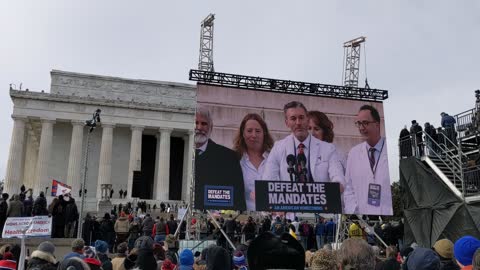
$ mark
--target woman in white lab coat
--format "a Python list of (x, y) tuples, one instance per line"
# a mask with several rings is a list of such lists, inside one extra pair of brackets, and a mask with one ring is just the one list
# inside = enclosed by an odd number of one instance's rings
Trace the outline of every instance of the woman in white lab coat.
[[(318, 139), (329, 143), (333, 143), (334, 137), (334, 130), (333, 132), (334, 125), (327, 116), (323, 112), (317, 111), (309, 111), (307, 115), (309, 119), (309, 130), (312, 135), (313, 136)], [(346, 168), (346, 155), (339, 151), (336, 146), (336, 153), (337, 157), (342, 165), (344, 173)]]
[(243, 175), (245, 190), (245, 197), (247, 209), (249, 211), (255, 211), (255, 180), (260, 180), (263, 173), (268, 156), (274, 142), (269, 132), (267, 125), (260, 115), (254, 113), (246, 115), (241, 122), (240, 127), (234, 140), (233, 150), (238, 154)]

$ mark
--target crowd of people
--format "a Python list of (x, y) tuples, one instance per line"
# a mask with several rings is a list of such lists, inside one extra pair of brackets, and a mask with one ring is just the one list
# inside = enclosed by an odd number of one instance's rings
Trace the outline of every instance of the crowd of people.
[(401, 158), (413, 156), (422, 156), (425, 154), (429, 154), (430, 151), (435, 151), (439, 150), (439, 145), (443, 145), (448, 148), (454, 146), (457, 142), (457, 133), (455, 129), (456, 119), (445, 112), (441, 112), (441, 127), (436, 128), (427, 121), (424, 125), (424, 129), (416, 120), (412, 120), (410, 130), (406, 126), (401, 130), (399, 138), (400, 144), (400, 156)]
[[(108, 243), (98, 239), (90, 246), (81, 238), (72, 240), (70, 253), (62, 254), (63, 259), (59, 260), (55, 255), (56, 246), (51, 242), (45, 240), (30, 254), (24, 259), (25, 270), (52, 270), (56, 269), (67, 270), (128, 270), (132, 269), (151, 270), (197, 270), (210, 269), (214, 270), (259, 269), (293, 269), (332, 270), (341, 269), (370, 270), (417, 270), (480, 269), (480, 240), (470, 236), (465, 236), (453, 242), (448, 239), (440, 239), (431, 247), (421, 247), (415, 244), (400, 249), (392, 244), (384, 249), (377, 245), (371, 245), (362, 238), (347, 238), (337, 249), (332, 249), (332, 245), (327, 244), (317, 249), (306, 249), (290, 233), (275, 234), (266, 230), (244, 244), (239, 244), (232, 250), (213, 244), (200, 250), (184, 249), (180, 250), (178, 240), (171, 233), (163, 240), (155, 240), (149, 236), (139, 236), (130, 248), (127, 242), (119, 243), (115, 254), (109, 251)], [(0, 247), (0, 269), (18, 270), (20, 255), (20, 246), (7, 244)]]

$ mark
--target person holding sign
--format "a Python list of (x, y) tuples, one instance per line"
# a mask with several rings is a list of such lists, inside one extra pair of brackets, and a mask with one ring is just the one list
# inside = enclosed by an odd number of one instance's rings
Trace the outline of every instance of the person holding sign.
[(246, 206), (248, 211), (255, 211), (255, 180), (259, 180), (265, 168), (266, 161), (269, 153), (273, 145), (273, 140), (268, 130), (267, 125), (260, 115), (254, 113), (246, 115), (241, 122), (239, 130), (234, 140), (234, 144), (233, 148), (240, 159), (240, 163), (242, 170), (244, 182)]
[(365, 141), (353, 147), (350, 151), (347, 158), (346, 181), (352, 185), (354, 194), (352, 200), (346, 201), (345, 214), (351, 214), (388, 215), (393, 215), (392, 204), (392, 200), (385, 138), (381, 137), (380, 130), (380, 116), (377, 110), (373, 106), (367, 105), (363, 105), (360, 109), (357, 115), (355, 124)]
[(310, 135), (308, 130), (309, 122), (307, 115), (307, 110), (303, 104), (296, 101), (292, 101), (284, 106), (285, 122), (286, 126), (291, 130), (292, 134), (281, 140), (276, 141), (268, 158), (264, 172), (262, 176), (262, 180), (272, 180), (302, 182), (337, 182), (341, 184), (340, 190), (343, 191), (344, 175), (341, 163), (335, 156), (336, 149), (334, 145), (320, 140)]
[(237, 157), (234, 151), (225, 147), (215, 143), (210, 137), (213, 127), (213, 123), (209, 110), (203, 107), (198, 107), (196, 112), (195, 131), (195, 186), (196, 190), (195, 195), (195, 209), (224, 209), (245, 210), (246, 206), (244, 194), (244, 188), (242, 171)]

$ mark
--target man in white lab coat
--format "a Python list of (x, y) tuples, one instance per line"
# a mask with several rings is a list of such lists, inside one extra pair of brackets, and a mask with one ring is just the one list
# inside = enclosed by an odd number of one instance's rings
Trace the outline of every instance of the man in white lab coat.
[(346, 173), (345, 178), (347, 185), (353, 187), (354, 197), (345, 201), (345, 214), (352, 214), (387, 215), (393, 215), (392, 204), (392, 200), (385, 138), (380, 135), (380, 116), (377, 110), (373, 106), (367, 105), (363, 105), (360, 109), (357, 115), (355, 124), (365, 141), (353, 147), (348, 154)]
[(261, 179), (268, 180), (290, 181), (290, 175), (288, 171), (287, 156), (292, 155), (296, 158), (302, 152), (306, 158), (306, 175), (302, 178), (294, 178), (293, 181), (308, 182), (314, 181), (317, 182), (337, 182), (341, 183), (341, 191), (343, 191), (344, 175), (340, 159), (336, 154), (335, 145), (321, 141), (310, 135), (308, 131), (308, 125), (307, 110), (303, 104), (296, 101), (292, 101), (284, 106), (285, 122), (286, 126), (293, 132), (282, 140), (276, 141), (268, 157), (264, 173)]

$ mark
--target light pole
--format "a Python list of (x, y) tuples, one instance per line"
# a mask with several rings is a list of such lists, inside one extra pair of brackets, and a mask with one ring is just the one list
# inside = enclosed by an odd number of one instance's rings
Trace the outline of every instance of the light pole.
[(81, 204), (78, 229), (77, 238), (82, 238), (82, 232), (83, 226), (82, 219), (83, 221), (83, 216), (85, 200), (85, 194), (86, 189), (85, 189), (87, 177), (88, 165), (88, 160), (90, 144), (90, 136), (97, 124), (101, 122), (100, 117), (101, 110), (97, 109), (94, 113), (92, 119), (90, 120), (85, 121), (85, 126), (90, 128), (89, 129), (87, 133), (87, 139), (85, 152), (84, 171), (83, 180), (81, 186), (80, 185), (81, 191)]

